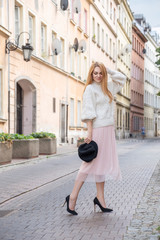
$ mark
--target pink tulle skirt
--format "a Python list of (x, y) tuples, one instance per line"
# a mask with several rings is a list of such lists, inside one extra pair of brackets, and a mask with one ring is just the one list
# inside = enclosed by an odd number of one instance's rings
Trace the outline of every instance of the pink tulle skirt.
[(82, 161), (76, 180), (80, 181), (93, 182), (103, 182), (109, 179), (121, 180), (121, 171), (120, 171), (118, 158), (116, 146), (116, 141), (115, 137), (114, 126), (105, 126), (107, 127), (93, 128), (92, 139), (97, 143), (98, 147), (98, 153), (97, 157), (90, 162), (89, 163)]

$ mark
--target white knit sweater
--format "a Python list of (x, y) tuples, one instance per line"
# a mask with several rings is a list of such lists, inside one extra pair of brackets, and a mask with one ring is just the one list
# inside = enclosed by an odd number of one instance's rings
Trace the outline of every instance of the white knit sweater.
[[(83, 95), (83, 99), (82, 116), (81, 118), (83, 122), (87, 122), (89, 120), (93, 120), (93, 128), (103, 127), (105, 126), (114, 125), (114, 102), (113, 100), (110, 104), (109, 101), (110, 100), (108, 96), (104, 94), (101, 88), (101, 84), (97, 83), (94, 81), (93, 83), (87, 86)], [(124, 86), (126, 79), (125, 75), (117, 71), (113, 71), (109, 69), (107, 69), (107, 71), (110, 75), (111, 77), (111, 81), (108, 81), (108, 88), (110, 92), (111, 92), (113, 96), (120, 91), (123, 86)]]

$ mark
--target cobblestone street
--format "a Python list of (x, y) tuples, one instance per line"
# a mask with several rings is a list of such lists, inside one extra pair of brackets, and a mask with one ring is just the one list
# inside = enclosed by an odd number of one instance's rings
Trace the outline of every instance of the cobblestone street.
[(77, 172), (80, 163), (76, 153), (61, 155), (40, 160), (33, 160), (33, 162), (7, 167), (3, 166), (0, 170), (1, 209), (0, 210), (0, 239), (3, 240), (85, 240), (93, 239), (110, 240), (130, 240), (135, 239), (158, 240), (158, 233), (157, 228), (160, 224), (159, 220), (160, 214), (160, 180), (159, 171), (160, 167), (159, 158), (159, 140), (154, 140), (118, 141), (118, 149), (119, 157), (123, 178), (121, 182), (107, 181), (105, 188), (105, 195), (107, 206), (113, 208), (114, 212), (105, 214), (99, 211), (98, 206), (95, 214), (93, 210), (93, 200), (96, 194), (95, 184), (91, 183), (85, 183), (81, 191), (77, 202), (76, 209), (78, 216), (70, 216), (66, 211), (66, 206), (62, 208), (61, 206), (66, 196), (71, 192)]

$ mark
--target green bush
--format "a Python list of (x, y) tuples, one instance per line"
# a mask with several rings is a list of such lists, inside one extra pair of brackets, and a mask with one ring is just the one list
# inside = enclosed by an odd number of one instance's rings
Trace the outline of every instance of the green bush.
[(56, 138), (56, 135), (52, 133), (46, 132), (37, 132), (30, 134), (35, 138)]
[(23, 139), (33, 139), (35, 138), (31, 135), (30, 135), (16, 134), (18, 133), (14, 134), (12, 134), (10, 135), (14, 138), (12, 139), (20, 139), (18, 140)]
[(15, 138), (11, 135), (13, 134), (10, 134), (2, 132), (1, 134), (0, 132), (0, 142), (4, 142), (2, 143), (7, 142), (13, 142), (11, 141)]

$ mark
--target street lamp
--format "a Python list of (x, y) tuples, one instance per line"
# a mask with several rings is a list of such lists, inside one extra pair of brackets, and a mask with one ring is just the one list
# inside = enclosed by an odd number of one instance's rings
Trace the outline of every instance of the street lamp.
[(30, 61), (31, 56), (33, 49), (34, 48), (30, 45), (29, 41), (30, 37), (30, 34), (27, 32), (21, 32), (18, 36), (16, 41), (15, 42), (15, 43), (9, 40), (8, 43), (6, 40), (6, 47), (5, 51), (7, 55), (8, 53), (9, 55), (10, 51), (14, 51), (18, 48), (19, 44), (19, 41), (20, 37), (23, 33), (27, 33), (29, 36), (28, 40), (27, 38), (27, 42), (24, 46), (23, 44), (22, 46), (24, 61), (28, 62), (29, 61)]

